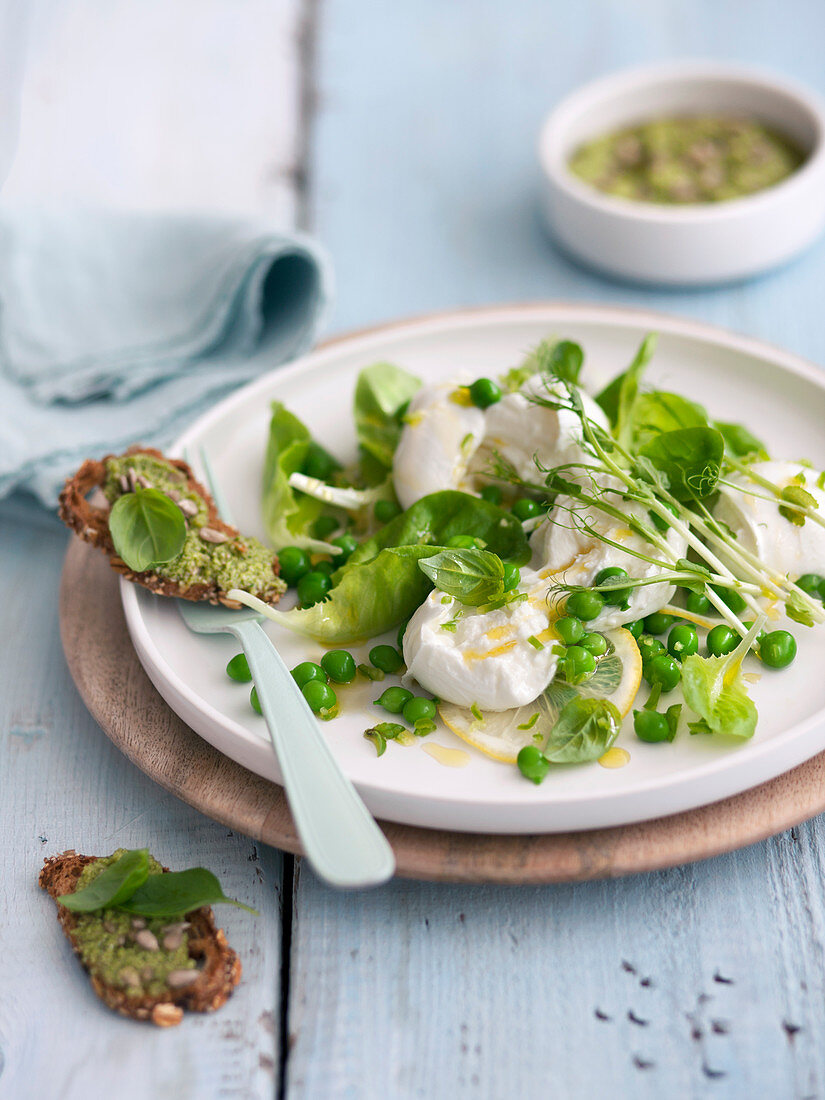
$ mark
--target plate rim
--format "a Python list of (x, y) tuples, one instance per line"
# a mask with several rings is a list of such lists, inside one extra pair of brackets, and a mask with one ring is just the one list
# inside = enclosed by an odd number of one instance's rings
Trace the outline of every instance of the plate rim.
[[(201, 435), (213, 421), (231, 414), (234, 408), (270, 387), (272, 378), (287, 379), (321, 365), (353, 344), (368, 347), (393, 333), (401, 337), (447, 326), (452, 331), (481, 322), (492, 324), (561, 312), (572, 322), (658, 329), (666, 334), (702, 340), (767, 361), (772, 368), (787, 371), (810, 382), (825, 393), (825, 371), (810, 360), (770, 342), (706, 322), (641, 307), (556, 300), (495, 304), (439, 310), (384, 322), (337, 334), (288, 364), (274, 368), (228, 394), (190, 424), (170, 447), (170, 453), (180, 453), (189, 438)], [(669, 815), (704, 806), (753, 788), (795, 767), (825, 749), (825, 724), (819, 743), (802, 746), (806, 739), (825, 719), (825, 707), (783, 731), (779, 746), (776, 738), (748, 748), (749, 778), (744, 782), (723, 782), (736, 774), (737, 747), (731, 747), (724, 755), (672, 776), (641, 780), (632, 792), (596, 791), (586, 799), (574, 792), (556, 794), (553, 805), (609, 807), (612, 802), (655, 790), (666, 794), (689, 782), (698, 783), (709, 777), (720, 780), (722, 789), (697, 802), (694, 798), (675, 804)], [(228, 729), (226, 715), (195, 693), (156, 650), (140, 610), (138, 587), (120, 579), (120, 596), (130, 636), (144, 670), (168, 703), (184, 721), (190, 721), (163, 688), (172, 688), (185, 700), (184, 711), (200, 713), (242, 742), (249, 752), (270, 754), (269, 742), (234, 721)], [(382, 804), (376, 813), (388, 820), (427, 827), (420, 814), (410, 816), (411, 807), (420, 804), (420, 795), (394, 791), (359, 780), (356, 787), (369, 800)], [(538, 813), (528, 791), (496, 799), (496, 810), (502, 813)], [(454, 795), (429, 793), (427, 803), (445, 807), (481, 807), (478, 800), (458, 792)], [(197, 728), (195, 732), (219, 751), (254, 771), (248, 753), (230, 754)], [(514, 824), (508, 833), (561, 832), (562, 826), (538, 829), (535, 824)], [(661, 817), (662, 813), (622, 814), (622, 825)], [(433, 827), (480, 833), (486, 830), (434, 823)], [(783, 749), (786, 762), (780, 769), (770, 766), (772, 757)], [(281, 782), (277, 765), (261, 776)], [(575, 826), (584, 831), (612, 826), (601, 822), (588, 826)], [(401, 818), (394, 812), (387, 813), (387, 799), (397, 804)]]

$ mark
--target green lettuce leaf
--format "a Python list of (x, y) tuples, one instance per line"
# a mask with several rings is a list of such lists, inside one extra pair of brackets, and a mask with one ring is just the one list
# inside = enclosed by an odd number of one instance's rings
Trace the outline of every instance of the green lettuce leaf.
[(391, 469), (402, 426), (401, 415), (409, 400), (422, 386), (421, 380), (403, 369), (386, 362), (380, 362), (363, 369), (358, 376), (354, 396), (354, 417), (358, 442), (362, 457), (362, 475), (367, 485), (377, 484), (384, 480)]
[(281, 625), (325, 643), (351, 643), (381, 634), (405, 621), (426, 598), (433, 585), (418, 566), (418, 561), (450, 550), (445, 544), (453, 535), (472, 535), (485, 543), (487, 550), (503, 559), (524, 565), (531, 553), (519, 520), (488, 502), (453, 489), (428, 495), (384, 527), (374, 538), (362, 544), (332, 576), (332, 588), (326, 600), (311, 607), (284, 612), (235, 589), (230, 595)]
[(311, 436), (305, 425), (276, 400), (272, 405), (269, 439), (264, 463), (262, 509), (264, 523), (271, 542), (276, 550), (292, 545), (319, 552), (330, 552), (330, 545), (309, 535), (311, 526), (323, 512), (323, 502), (295, 491), (290, 487), (289, 480), (291, 474), (302, 471), (312, 444)]
[(762, 614), (734, 651), (722, 657), (692, 655), (684, 659), (682, 666), (682, 688), (686, 704), (697, 713), (709, 732), (744, 740), (751, 738), (755, 731), (758, 717), (757, 708), (747, 694), (747, 687), (741, 675), (741, 664), (767, 618)]

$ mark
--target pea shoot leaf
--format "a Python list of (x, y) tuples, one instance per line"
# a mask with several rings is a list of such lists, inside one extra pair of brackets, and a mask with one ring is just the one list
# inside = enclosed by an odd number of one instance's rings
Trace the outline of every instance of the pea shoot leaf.
[(639, 454), (667, 479), (669, 492), (679, 501), (688, 501), (708, 497), (714, 492), (720, 472), (724, 451), (724, 440), (719, 432), (709, 427), (691, 427), (666, 432), (654, 437), (640, 449)]

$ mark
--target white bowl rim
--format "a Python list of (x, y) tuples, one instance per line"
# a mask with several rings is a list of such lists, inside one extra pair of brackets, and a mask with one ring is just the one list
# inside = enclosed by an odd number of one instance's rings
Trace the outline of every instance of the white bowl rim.
[[(538, 142), (538, 159), (545, 176), (570, 197), (598, 212), (640, 223), (691, 224), (717, 221), (758, 209), (805, 186), (812, 175), (825, 171), (825, 101), (817, 93), (793, 80), (756, 66), (699, 59), (685, 59), (671, 62), (659, 62), (615, 70), (572, 90), (550, 112), (541, 127)], [(582, 101), (614, 98), (629, 89), (650, 84), (691, 81), (699, 84), (703, 80), (736, 84), (757, 84), (769, 93), (792, 99), (809, 117), (815, 128), (814, 142), (801, 166), (782, 181), (751, 194), (717, 203), (697, 203), (674, 206), (608, 195), (575, 177), (553, 147), (557, 139), (556, 131), (566, 123), (568, 115), (579, 107)]]

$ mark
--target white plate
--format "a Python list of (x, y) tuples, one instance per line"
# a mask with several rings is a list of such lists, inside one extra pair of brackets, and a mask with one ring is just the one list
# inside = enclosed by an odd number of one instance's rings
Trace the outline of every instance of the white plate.
[[(587, 352), (583, 382), (594, 390), (626, 365), (646, 331), (659, 331), (661, 340), (647, 379), (701, 401), (717, 418), (742, 421), (764, 438), (775, 456), (808, 459), (825, 468), (825, 375), (815, 367), (771, 346), (703, 325), (653, 313), (592, 306), (563, 304), (485, 309), (403, 323), (340, 341), (241, 389), (204, 416), (179, 441), (176, 449), (206, 447), (242, 530), (263, 536), (258, 500), (271, 399), (279, 398), (309, 425), (315, 436), (343, 459), (354, 457), (354, 435), (349, 411), (357, 370), (374, 361), (388, 359), (432, 380), (464, 368), (480, 375), (492, 375), (520, 361), (526, 351), (548, 334), (578, 340)], [(465, 745), (443, 728), (409, 749), (391, 743), (380, 759), (361, 733), (383, 713), (369, 705), (383, 685), (356, 685), (341, 690), (342, 716), (321, 726), (339, 761), (377, 817), (402, 823), (484, 833), (555, 832), (618, 825), (686, 810), (735, 794), (791, 768), (825, 748), (825, 678), (822, 674), (823, 633), (793, 626), (801, 644), (797, 661), (783, 673), (767, 670), (751, 692), (761, 715), (755, 738), (737, 749), (709, 738), (684, 736), (669, 746), (639, 743), (628, 720), (617, 742), (630, 752), (630, 763), (615, 771), (592, 765), (555, 770), (539, 788), (525, 781), (513, 767), (496, 763), (469, 749), (470, 762), (461, 769), (442, 766), (422, 749), (431, 742), (462, 749)], [(189, 634), (173, 604), (123, 582), (122, 597), (130, 633), (144, 668), (169, 705), (208, 742), (252, 771), (278, 782), (280, 776), (263, 721), (248, 706), (248, 688), (228, 680), (223, 667), (238, 647), (229, 637), (205, 638)], [(270, 634), (289, 665), (320, 654), (319, 647), (268, 623)]]

